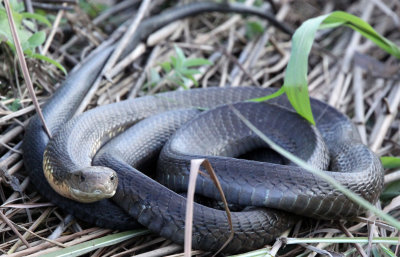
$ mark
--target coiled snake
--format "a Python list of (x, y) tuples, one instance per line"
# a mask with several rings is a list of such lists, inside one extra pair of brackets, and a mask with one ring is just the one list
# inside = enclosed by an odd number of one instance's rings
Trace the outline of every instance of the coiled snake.
[[(256, 207), (232, 213), (234, 237), (224, 251), (235, 252), (258, 248), (270, 242), (284, 230), (291, 226), (296, 218), (295, 214), (327, 219), (349, 217), (360, 214), (363, 210), (321, 179), (284, 160), (285, 165), (236, 158), (250, 151), (268, 147), (257, 138), (225, 104), (230, 104), (275, 141), (318, 168), (335, 170), (327, 172), (341, 183), (371, 202), (375, 202), (382, 189), (383, 173), (379, 159), (366, 147), (361, 144), (353, 126), (347, 117), (322, 102), (312, 99), (311, 103), (317, 126), (313, 127), (294, 113), (285, 97), (279, 97), (263, 104), (249, 103), (239, 103), (245, 100), (270, 94), (275, 90), (250, 87), (244, 88), (214, 88), (172, 92), (132, 99), (96, 108), (76, 117), (72, 117), (81, 100), (97, 76), (113, 47), (109, 47), (96, 54), (70, 75), (42, 110), (48, 125), (55, 136), (49, 144), (38, 117), (33, 117), (26, 130), (23, 148), (25, 165), (33, 182), (40, 192), (60, 207), (81, 219), (99, 226), (120, 229), (135, 228), (140, 224), (178, 243), (183, 243), (184, 218), (186, 199), (143, 174), (133, 167), (141, 167), (158, 154), (165, 143), (158, 161), (159, 181), (177, 191), (186, 191), (187, 172), (190, 159), (206, 156), (215, 168), (229, 203)], [(193, 227), (193, 247), (207, 250), (218, 250), (228, 238), (230, 232), (225, 212), (195, 204)], [(128, 50), (157, 28), (173, 20), (207, 11), (245, 11), (231, 6), (208, 3), (196, 3), (161, 14), (142, 23)], [(207, 177), (199, 177), (195, 192), (219, 200), (219, 194)], [(96, 152), (111, 137), (135, 123), (138, 123), (104, 146), (92, 161)], [(51, 184), (66, 196), (86, 203), (79, 203), (55, 193), (45, 178), (42, 165)], [(113, 198), (92, 202), (115, 194)], [(258, 14), (252, 8), (250, 13)]]

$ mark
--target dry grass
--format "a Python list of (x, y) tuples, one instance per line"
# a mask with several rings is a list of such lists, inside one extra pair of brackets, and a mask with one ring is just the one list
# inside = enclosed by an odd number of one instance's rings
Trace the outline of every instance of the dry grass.
[[(246, 38), (246, 25), (248, 21), (259, 21), (255, 18), (212, 13), (170, 24), (152, 35), (145, 44), (139, 45), (135, 53), (122, 63), (117, 63), (107, 74), (112, 81), (102, 80), (89, 103), (90, 108), (124, 99), (177, 88), (166, 83), (152, 88), (146, 86), (146, 71), (174, 55), (174, 43), (182, 48), (187, 56), (202, 57), (214, 61), (214, 66), (201, 68), (202, 74), (197, 77), (202, 87), (233, 85), (257, 85), (263, 87), (280, 86), (290, 51), (290, 38), (272, 27), (267, 27), (264, 21), (259, 22), (267, 28), (262, 35)], [(81, 243), (110, 234), (114, 231), (93, 227), (74, 219), (39, 195), (29, 181), (21, 155), (21, 142), (28, 119), (35, 113), (14, 57), (3, 43), (0, 47), (0, 133), (0, 196), (2, 203), (0, 213), (1, 252), (17, 256), (40, 255), (53, 249)], [(357, 127), (363, 139), (378, 155), (399, 155), (399, 121), (398, 108), (400, 100), (399, 62), (353, 32), (347, 29), (332, 30), (319, 32), (310, 58), (309, 81), (310, 95), (327, 102), (350, 116)], [(137, 1), (126, 0), (106, 11), (92, 22), (82, 10), (59, 14), (68, 21), (53, 28), (54, 38), (49, 44), (49, 55), (71, 69), (101, 43), (117, 39), (122, 34), (115, 25), (132, 18), (132, 12), (138, 8)], [(302, 1), (275, 1), (278, 19), (283, 20), (295, 28), (308, 18), (335, 10), (345, 10), (361, 17), (389, 39), (400, 45), (399, 19), (400, 5), (397, 1), (354, 1), (350, 4), (345, 1), (329, 1), (306, 0)], [(374, 217), (368, 216), (351, 221), (300, 221), (290, 232), (291, 237), (374, 236), (398, 236), (397, 232)], [(182, 248), (154, 235), (148, 234), (90, 252), (89, 256), (120, 256), (153, 252), (158, 250), (158, 256), (180, 253)], [(41, 104), (51, 95), (63, 79), (62, 74), (52, 66), (30, 59), (28, 65)], [(368, 255), (374, 246), (368, 246), (362, 250), (360, 246), (347, 244), (336, 244), (328, 246), (321, 244), (313, 244), (314, 248), (343, 252), (357, 248), (355, 255)], [(282, 255), (290, 257), (305, 252), (309, 256), (315, 255), (314, 249), (304, 245), (286, 248)], [(395, 197), (392, 202), (380, 202), (376, 204), (395, 217), (399, 217), (399, 200)], [(155, 1), (149, 9), (149, 13), (155, 13), (164, 8), (163, 1)], [(10, 106), (18, 98), (22, 107), (14, 111)], [(399, 179), (399, 172), (396, 172), (391, 180)], [(278, 242), (273, 251), (282, 248)]]

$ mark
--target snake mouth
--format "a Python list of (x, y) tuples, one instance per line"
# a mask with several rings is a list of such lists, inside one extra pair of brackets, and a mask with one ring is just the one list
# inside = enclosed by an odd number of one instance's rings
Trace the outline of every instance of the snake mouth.
[(80, 190), (71, 188), (71, 190), (70, 190), (72, 198), (76, 201), (84, 203), (90, 203), (98, 201), (106, 198), (110, 198), (113, 197), (116, 191), (115, 190), (110, 193), (106, 193), (100, 190), (96, 190), (92, 192), (84, 192)]

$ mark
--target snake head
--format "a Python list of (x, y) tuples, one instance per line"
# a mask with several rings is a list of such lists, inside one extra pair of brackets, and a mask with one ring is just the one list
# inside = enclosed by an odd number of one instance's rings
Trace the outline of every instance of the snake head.
[(118, 180), (116, 172), (110, 168), (98, 166), (93, 166), (77, 170), (72, 172), (69, 182), (69, 188), (71, 197), (75, 200), (81, 202), (85, 203), (89, 203), (101, 200), (107, 198), (111, 198), (115, 194), (118, 183)]

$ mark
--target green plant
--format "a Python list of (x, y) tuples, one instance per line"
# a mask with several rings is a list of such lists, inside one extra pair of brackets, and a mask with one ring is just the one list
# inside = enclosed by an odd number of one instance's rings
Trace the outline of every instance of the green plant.
[(103, 11), (107, 9), (108, 7), (107, 5), (99, 2), (99, 3), (94, 2), (96, 1), (92, 1), (80, 0), (79, 3), (80, 8), (91, 17), (93, 18), (97, 16)]
[(367, 38), (374, 42), (378, 46), (395, 57), (400, 58), (400, 49), (394, 43), (377, 33), (369, 24), (358, 17), (342, 11), (336, 11), (331, 13), (313, 18), (306, 21), (298, 28), (292, 38), (292, 47), (290, 59), (285, 74), (284, 83), (280, 90), (271, 95), (255, 99), (252, 101), (264, 101), (275, 97), (285, 93), (295, 110), (303, 117), (313, 124), (315, 124), (311, 109), (308, 91), (307, 73), (308, 69), (308, 58), (315, 36), (316, 31), (319, 29), (334, 28), (340, 26), (347, 26), (357, 31)]
[[(290, 59), (285, 74), (283, 86), (276, 93), (250, 101), (264, 101), (276, 97), (285, 93), (295, 110), (303, 117), (313, 124), (315, 124), (311, 109), (308, 91), (307, 75), (308, 65), (308, 58), (315, 35), (318, 29), (332, 28), (340, 26), (347, 26), (357, 31), (388, 53), (400, 59), (400, 51), (399, 47), (389, 40), (377, 33), (368, 23), (357, 17), (342, 11), (337, 11), (332, 13), (307, 20), (297, 29), (292, 39), (292, 49)], [(322, 171), (314, 168), (284, 149), (277, 145), (267, 137), (247, 120), (236, 110), (234, 110), (244, 123), (274, 150), (297, 165), (320, 177), (326, 181), (336, 189), (345, 194), (348, 198), (357, 203), (361, 206), (385, 220), (391, 225), (398, 229), (400, 228), (400, 222), (380, 209), (377, 208), (339, 183), (331, 177)], [(381, 198), (390, 198), (399, 195), (400, 181), (396, 181), (387, 187)], [(398, 168), (400, 165), (400, 158), (392, 157), (382, 157), (381, 159), (385, 168)], [(382, 250), (389, 256), (396, 256), (386, 246), (379, 244)], [(398, 237), (389, 238), (394, 244), (398, 244)], [(340, 238), (334, 238), (331, 243), (340, 243)], [(371, 242), (371, 239), (365, 238), (356, 240), (364, 240), (365, 243)], [(382, 240), (382, 238), (377, 238), (377, 240)]]
[(21, 107), (20, 99), (16, 98), (18, 99), (16, 99), (11, 103), (8, 105), (7, 106), (10, 110), (14, 112), (20, 109)]
[(260, 22), (254, 21), (248, 21), (250, 22), (246, 22), (246, 34), (245, 32), (246, 38), (251, 39), (264, 33), (265, 29)]
[[(54, 60), (46, 56), (36, 53), (36, 48), (44, 43), (46, 36), (45, 32), (43, 31), (30, 32), (36, 30), (35, 24), (27, 19), (32, 19), (44, 24), (50, 27), (51, 25), (47, 18), (41, 14), (24, 12), (24, 7), (23, 3), (15, 0), (11, 0), (10, 3), (12, 7), (13, 17), (16, 24), (17, 32), (21, 42), (21, 46), (24, 52), (27, 57), (33, 58), (45, 61), (51, 63), (57, 67), (65, 73), (67, 72), (64, 67), (60, 64)], [(15, 52), (15, 46), (13, 41), (11, 32), (7, 17), (6, 9), (0, 4), (0, 42), (3, 41)]]
[(400, 158), (396, 157), (386, 156), (384, 156), (380, 158), (383, 165), (385, 169), (393, 169), (400, 168)]
[[(381, 195), (381, 199), (384, 200), (389, 200), (400, 195), (400, 181), (395, 181), (388, 184)], [(396, 157), (386, 156), (384, 156), (380, 158), (385, 169), (396, 169), (400, 168), (400, 158)]]
[(207, 59), (199, 58), (186, 58), (181, 48), (174, 46), (176, 52), (176, 56), (171, 56), (169, 61), (164, 62), (159, 64), (165, 74), (163, 78), (154, 68), (150, 69), (150, 76), (149, 80), (148, 85), (154, 86), (161, 83), (163, 81), (167, 81), (181, 86), (186, 89), (191, 81), (195, 86), (198, 86), (198, 82), (193, 76), (200, 73), (200, 71), (196, 69), (192, 69), (192, 67), (204, 65), (210, 65), (213, 63)]

